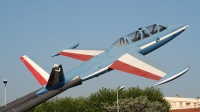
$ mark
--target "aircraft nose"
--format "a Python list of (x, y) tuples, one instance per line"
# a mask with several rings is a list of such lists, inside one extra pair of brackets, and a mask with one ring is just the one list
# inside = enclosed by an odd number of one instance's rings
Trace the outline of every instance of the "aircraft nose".
[(175, 31), (176, 30), (185, 30), (190, 26), (187, 24), (177, 24), (179, 25), (174, 25), (170, 26), (171, 29)]
[(173, 34), (179, 34), (186, 30), (189, 26), (188, 24), (177, 24), (179, 25), (174, 25), (167, 27), (173, 32), (175, 33)]
[(187, 24), (183, 24), (182, 23), (181, 28), (183, 28), (183, 30), (185, 30), (190, 26)]

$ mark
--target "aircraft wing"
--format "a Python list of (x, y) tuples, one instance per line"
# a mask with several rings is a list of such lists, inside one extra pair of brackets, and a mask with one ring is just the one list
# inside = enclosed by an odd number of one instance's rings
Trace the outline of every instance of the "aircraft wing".
[(110, 68), (118, 70), (132, 74), (133, 74), (147, 78), (149, 78), (155, 80), (159, 80), (163, 77), (168, 73), (168, 70), (165, 69), (159, 65), (154, 62), (143, 55), (137, 52), (133, 52), (135, 53), (129, 54), (127, 53), (123, 55), (112, 64), (109, 68)]
[(105, 52), (105, 50), (85, 50), (71, 49), (67, 49), (65, 50), (64, 50), (58, 53), (57, 55), (61, 55), (66, 56), (80, 60), (85, 61), (86, 61), (92, 58), (96, 55), (100, 55), (98, 54)]

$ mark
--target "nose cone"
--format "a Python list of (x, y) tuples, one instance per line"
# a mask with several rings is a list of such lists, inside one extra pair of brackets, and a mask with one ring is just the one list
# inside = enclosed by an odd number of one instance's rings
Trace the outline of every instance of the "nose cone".
[(188, 24), (177, 24), (179, 25), (174, 25), (167, 27), (173, 31), (179, 30), (180, 31), (186, 30), (189, 26)]

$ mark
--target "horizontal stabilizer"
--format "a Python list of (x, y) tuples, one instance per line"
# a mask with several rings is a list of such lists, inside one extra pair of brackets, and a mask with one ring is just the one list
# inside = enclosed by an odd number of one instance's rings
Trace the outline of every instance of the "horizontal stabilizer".
[[(76, 49), (74, 48), (78, 47), (79, 43), (72, 43), (74, 44), (70, 44), (65, 47), (61, 50), (59, 52), (65, 49)], [(52, 56), (50, 57), (54, 57), (60, 55), (60, 53), (58, 53)]]
[(59, 53), (57, 54), (56, 54), (50, 57), (54, 57), (60, 55)]
[(67, 49), (62, 51), (58, 54), (65, 56), (73, 58), (84, 61), (86, 61), (94, 57), (95, 56), (100, 54), (101, 53), (105, 52), (105, 50), (85, 50), (71, 49)]
[(184, 67), (175, 71), (172, 72), (166, 75), (167, 76), (163, 78), (165, 79), (163, 79), (158, 83), (153, 86), (157, 86), (171, 81), (181, 76), (189, 70), (190, 68), (191, 67), (187, 66), (185, 67)]
[(69, 57), (83, 61), (86, 61), (94, 57), (95, 56), (100, 54), (101, 53), (105, 52), (105, 50), (86, 50), (80, 49), (82, 50), (78, 49), (74, 49), (80, 44), (78, 43), (74, 43), (76, 44), (71, 44), (66, 47), (65, 47), (64, 51), (63, 49), (56, 54), (50, 57), (53, 57), (61, 55)]

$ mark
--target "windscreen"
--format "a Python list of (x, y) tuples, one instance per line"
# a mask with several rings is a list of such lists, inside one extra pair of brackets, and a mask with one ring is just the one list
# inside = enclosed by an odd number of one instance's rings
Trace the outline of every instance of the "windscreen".
[(114, 43), (113, 42), (113, 46), (121, 46), (125, 45), (124, 38), (123, 37), (119, 39)]
[(160, 32), (161, 32), (166, 29), (166, 27), (159, 25)]

